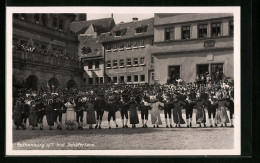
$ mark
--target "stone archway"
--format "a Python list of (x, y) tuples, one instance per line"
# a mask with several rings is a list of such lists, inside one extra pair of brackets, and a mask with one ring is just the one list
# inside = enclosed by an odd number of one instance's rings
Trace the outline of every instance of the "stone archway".
[(30, 75), (26, 80), (26, 87), (27, 89), (31, 89), (37, 91), (38, 90), (38, 86), (39, 78), (38, 80), (37, 76), (33, 75)]
[(58, 87), (59, 89), (60, 84), (58, 80), (56, 78), (52, 78), (48, 81), (48, 85), (50, 89), (50, 91), (55, 91)]
[(68, 81), (67, 84), (67, 88), (69, 89), (73, 88), (77, 88), (77, 86), (76, 82), (72, 79)]

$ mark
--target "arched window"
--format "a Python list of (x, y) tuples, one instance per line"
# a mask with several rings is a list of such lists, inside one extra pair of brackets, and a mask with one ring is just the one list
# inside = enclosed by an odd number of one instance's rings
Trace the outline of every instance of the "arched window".
[(48, 81), (48, 85), (51, 91), (55, 91), (59, 86), (59, 82), (56, 78), (52, 78)]
[(37, 92), (38, 88), (38, 81), (39, 81), (37, 77), (34, 75), (30, 75), (26, 80), (26, 88), (29, 89), (36, 90)]
[(77, 86), (76, 82), (72, 79), (68, 81), (67, 84), (67, 88), (69, 89), (73, 88), (76, 88)]

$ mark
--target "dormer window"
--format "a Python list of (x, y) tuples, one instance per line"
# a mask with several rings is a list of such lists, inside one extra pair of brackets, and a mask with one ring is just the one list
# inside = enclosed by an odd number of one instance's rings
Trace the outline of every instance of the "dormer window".
[(122, 32), (121, 31), (117, 31), (115, 32), (116, 36), (121, 36)]
[(87, 54), (92, 52), (90, 48), (88, 47), (83, 47), (81, 50), (81, 51), (83, 54)]
[(143, 26), (145, 27), (140, 27), (136, 28), (136, 34), (140, 34), (144, 32), (147, 32), (147, 26)]

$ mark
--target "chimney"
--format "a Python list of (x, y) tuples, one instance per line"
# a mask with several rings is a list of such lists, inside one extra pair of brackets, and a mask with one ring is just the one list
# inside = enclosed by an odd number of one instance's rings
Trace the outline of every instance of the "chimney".
[(113, 20), (113, 14), (112, 12), (111, 17)]
[(133, 23), (134, 22), (138, 21), (138, 19), (139, 18), (135, 17), (133, 18), (132, 19)]

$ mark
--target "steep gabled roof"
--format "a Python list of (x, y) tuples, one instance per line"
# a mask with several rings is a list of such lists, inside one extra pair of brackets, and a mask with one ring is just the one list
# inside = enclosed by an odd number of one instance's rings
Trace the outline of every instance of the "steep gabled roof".
[(97, 19), (93, 20), (85, 21), (72, 22), (70, 25), (70, 30), (77, 35), (82, 34), (89, 28), (91, 24), (92, 24), (96, 32), (103, 33), (108, 32), (112, 29), (115, 24), (114, 19), (112, 18), (103, 18), (101, 19)]
[[(148, 19), (137, 21), (130, 22), (117, 24), (114, 27), (111, 31), (111, 33), (108, 37), (104, 38), (102, 42), (106, 42), (117, 41), (126, 39), (144, 37), (149, 36), (153, 36), (154, 32), (153, 26), (154, 22), (154, 18), (149, 18), (151, 19)], [(146, 28), (146, 32), (138, 33), (137, 35), (136, 30), (137, 29), (139, 28)], [(116, 31), (122, 31), (122, 36), (116, 36)]]
[[(101, 43), (102, 39), (106, 38), (108, 34), (106, 33), (104, 33), (100, 35), (95, 38), (91, 36), (82, 36), (79, 38), (80, 42), (80, 58), (90, 58), (103, 57), (102, 52), (102, 45)], [(82, 47), (83, 49), (84, 47), (92, 49), (91, 50), (91, 52), (87, 54), (83, 54), (81, 51)]]

